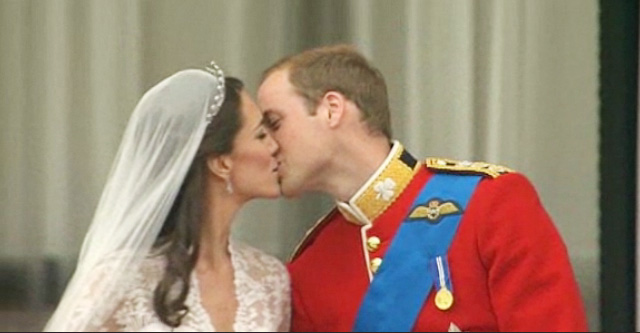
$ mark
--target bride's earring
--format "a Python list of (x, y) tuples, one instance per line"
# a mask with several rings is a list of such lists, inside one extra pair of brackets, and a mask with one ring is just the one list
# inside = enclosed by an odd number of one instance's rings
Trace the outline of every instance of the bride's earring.
[(233, 192), (233, 188), (231, 183), (229, 179), (226, 179), (226, 189), (229, 194), (232, 194)]

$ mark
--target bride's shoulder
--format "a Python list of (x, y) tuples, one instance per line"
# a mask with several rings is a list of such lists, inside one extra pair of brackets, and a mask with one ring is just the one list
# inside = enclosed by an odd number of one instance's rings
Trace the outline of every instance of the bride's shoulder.
[(163, 274), (166, 267), (166, 261), (165, 256), (159, 255), (149, 255), (151, 254), (141, 255), (127, 251), (117, 251), (104, 256), (99, 260), (91, 271), (95, 279), (102, 280), (102, 277), (114, 274), (119, 274), (119, 284), (122, 289), (130, 289), (139, 288), (143, 286), (155, 285)]

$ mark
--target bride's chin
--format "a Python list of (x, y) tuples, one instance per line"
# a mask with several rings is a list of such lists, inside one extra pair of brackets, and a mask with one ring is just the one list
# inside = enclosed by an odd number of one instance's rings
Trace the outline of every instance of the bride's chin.
[(281, 197), (281, 193), (280, 186), (276, 184), (272, 186), (269, 186), (269, 188), (265, 189), (263, 187), (263, 191), (261, 191), (262, 193), (258, 196), (260, 197), (268, 199), (275, 199)]
[(279, 186), (276, 186), (273, 190), (268, 197), (268, 198), (273, 199), (279, 198), (282, 194), (281, 195), (281, 190)]

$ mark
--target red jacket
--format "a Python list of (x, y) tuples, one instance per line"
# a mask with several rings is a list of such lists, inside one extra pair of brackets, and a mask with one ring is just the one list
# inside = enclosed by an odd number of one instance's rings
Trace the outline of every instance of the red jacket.
[[(583, 305), (564, 243), (529, 181), (520, 173), (508, 173), (495, 178), (483, 177), (471, 198), (449, 249), (448, 256), (455, 300), (453, 306), (445, 312), (436, 308), (432, 289), (417, 319), (413, 331), (443, 331), (459, 329), (465, 331), (588, 331)], [(407, 216), (409, 207), (418, 193), (434, 173), (442, 171), (418, 165), (411, 179), (392, 204), (377, 216), (369, 228), (349, 222), (341, 212), (334, 210), (309, 234), (288, 266), (291, 275), (293, 304), (292, 331), (351, 331), (361, 302), (370, 282), (371, 264), (376, 257), (384, 260), (384, 254), (401, 222)], [(377, 236), (381, 243), (374, 249), (367, 246), (367, 239)]]

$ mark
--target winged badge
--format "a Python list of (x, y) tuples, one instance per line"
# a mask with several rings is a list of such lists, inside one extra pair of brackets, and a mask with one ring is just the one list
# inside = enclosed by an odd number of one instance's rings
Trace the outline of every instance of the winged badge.
[(409, 220), (427, 219), (431, 223), (436, 223), (443, 217), (447, 215), (456, 214), (461, 212), (460, 208), (452, 201), (446, 201), (442, 202), (437, 199), (432, 199), (425, 205), (419, 205), (414, 208), (409, 215)]

